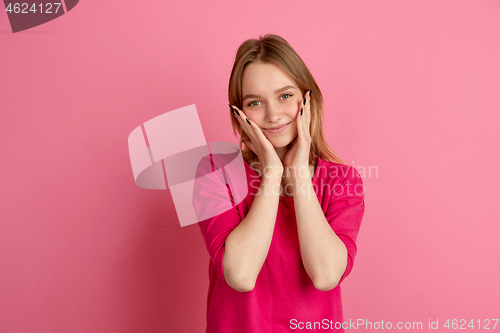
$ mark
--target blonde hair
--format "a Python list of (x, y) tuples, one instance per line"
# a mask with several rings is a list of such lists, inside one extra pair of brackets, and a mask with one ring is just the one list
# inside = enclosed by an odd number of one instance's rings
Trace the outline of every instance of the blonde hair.
[[(237, 51), (229, 82), (228, 91), (228, 98), (229, 104), (234, 105), (243, 111), (242, 98), (242, 84), (243, 70), (247, 64), (256, 62), (273, 64), (278, 66), (289, 74), (304, 95), (306, 91), (312, 89), (310, 109), (311, 113), (310, 131), (311, 135), (311, 148), (309, 158), (309, 164), (316, 165), (318, 157), (331, 162), (343, 164), (347, 164), (337, 155), (332, 151), (325, 140), (322, 123), (323, 123), (323, 98), (320, 90), (315, 80), (305, 64), (299, 56), (286, 40), (279, 36), (272, 34), (267, 34), (256, 39), (249, 39), (242, 43)], [(231, 118), (231, 123), (235, 136), (239, 133), (240, 139), (239, 144), (243, 156), (250, 165), (258, 160), (257, 155), (246, 146), (242, 150), (242, 140), (248, 140), (248, 137), (241, 127), (238, 121), (228, 108)]]

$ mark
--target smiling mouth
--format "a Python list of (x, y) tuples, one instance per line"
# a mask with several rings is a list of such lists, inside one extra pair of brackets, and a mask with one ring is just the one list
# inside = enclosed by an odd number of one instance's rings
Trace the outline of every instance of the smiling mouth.
[(264, 128), (264, 130), (269, 132), (272, 133), (279, 133), (286, 129), (287, 127), (287, 126), (292, 122), (285, 124), (278, 127), (277, 128), (267, 129)]
[(286, 125), (287, 124), (282, 124), (284, 125), (281, 125), (277, 127), (269, 128), (265, 128), (268, 130), (275, 130), (280, 128)]

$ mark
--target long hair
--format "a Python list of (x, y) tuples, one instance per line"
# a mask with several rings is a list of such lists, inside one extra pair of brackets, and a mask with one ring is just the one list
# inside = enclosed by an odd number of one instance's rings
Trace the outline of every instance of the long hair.
[[(331, 162), (343, 164), (347, 164), (337, 155), (332, 151), (325, 140), (322, 123), (323, 123), (323, 98), (320, 90), (315, 80), (305, 64), (299, 56), (286, 40), (279, 36), (272, 34), (267, 34), (256, 39), (249, 39), (242, 43), (237, 51), (229, 82), (228, 91), (228, 100), (231, 105), (236, 105), (239, 109), (243, 110), (242, 99), (242, 83), (243, 71), (246, 65), (253, 62), (268, 63), (277, 65), (289, 74), (304, 95), (307, 90), (312, 89), (310, 105), (311, 115), (310, 129), (311, 139), (311, 148), (309, 156), (309, 164), (316, 165), (318, 157)], [(245, 149), (242, 148), (242, 140), (248, 140), (248, 137), (233, 114), (228, 110), (230, 115), (233, 132), (236, 136), (238, 132), (240, 137), (239, 144), (243, 156), (250, 165), (258, 160), (257, 155), (245, 145)]]

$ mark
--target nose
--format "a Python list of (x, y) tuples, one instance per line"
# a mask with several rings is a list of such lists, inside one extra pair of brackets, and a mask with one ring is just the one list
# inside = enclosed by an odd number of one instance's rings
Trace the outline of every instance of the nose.
[(274, 124), (279, 123), (283, 113), (280, 107), (280, 106), (273, 104), (267, 104), (265, 114), (265, 119), (270, 125)]

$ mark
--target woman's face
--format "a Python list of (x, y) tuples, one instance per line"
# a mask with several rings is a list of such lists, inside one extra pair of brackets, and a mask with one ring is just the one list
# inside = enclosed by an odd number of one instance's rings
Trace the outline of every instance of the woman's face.
[[(243, 110), (249, 119), (253, 121), (259, 126), (263, 133), (276, 149), (287, 146), (297, 135), (297, 131), (295, 118), (300, 109), (300, 107), (303, 97), (300, 90), (293, 80), (284, 70), (274, 64), (250, 63), (244, 67), (242, 82)], [(265, 129), (268, 129), (279, 126), (284, 124), (288, 124), (285, 129), (278, 133), (274, 133)]]

